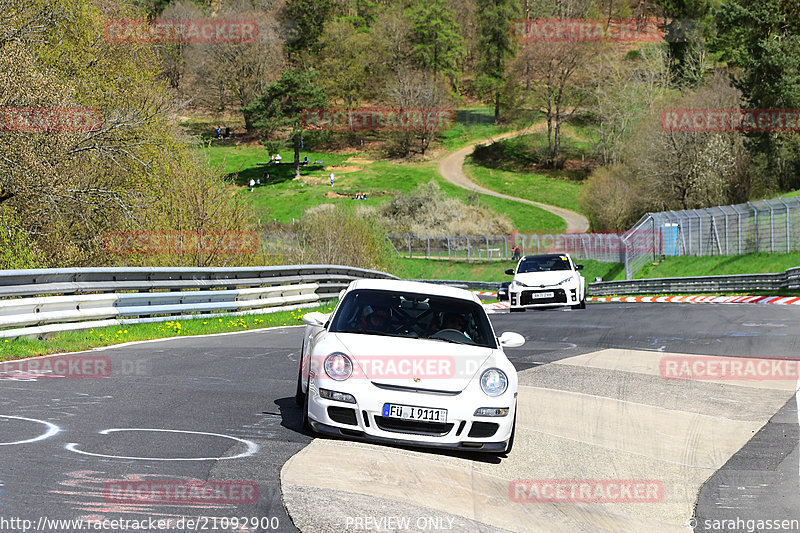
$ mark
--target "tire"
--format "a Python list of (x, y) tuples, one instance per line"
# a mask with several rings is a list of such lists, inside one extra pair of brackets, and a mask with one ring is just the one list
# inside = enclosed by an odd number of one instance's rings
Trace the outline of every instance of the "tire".
[(306, 394), (302, 390), (302, 356), (301, 358), (300, 368), (298, 370), (297, 386), (296, 388), (295, 403), (299, 406), (305, 406), (305, 398)]
[(302, 366), (303, 358), (303, 347), (301, 343), (300, 362), (298, 372), (297, 384), (296, 391), (295, 399), (296, 405), (301, 406), (305, 405), (305, 395), (302, 390), (302, 372), (303, 364)]
[(586, 301), (584, 298), (579, 304), (571, 306), (571, 308), (576, 310), (581, 309), (585, 309), (586, 307)]
[(305, 431), (311, 434), (315, 433), (310, 423), (308, 415), (309, 409), (309, 405), (310, 387), (305, 395), (303, 406), (302, 417), (302, 426)]
[(526, 310), (526, 308), (518, 308), (510, 307), (509, 309), (511, 313), (516, 312), (525, 312)]

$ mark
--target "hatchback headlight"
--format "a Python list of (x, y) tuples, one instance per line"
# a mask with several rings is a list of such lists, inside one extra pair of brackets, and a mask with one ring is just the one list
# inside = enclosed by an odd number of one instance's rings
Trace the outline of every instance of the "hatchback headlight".
[(349, 378), (352, 374), (353, 367), (352, 362), (348, 356), (339, 352), (334, 352), (326, 357), (324, 364), (324, 368), (327, 375), (332, 379), (338, 381), (343, 381)]
[(501, 395), (507, 390), (508, 384), (508, 379), (506, 375), (502, 370), (495, 368), (491, 368), (484, 371), (481, 376), (480, 381), (481, 388), (486, 395), (494, 397)]

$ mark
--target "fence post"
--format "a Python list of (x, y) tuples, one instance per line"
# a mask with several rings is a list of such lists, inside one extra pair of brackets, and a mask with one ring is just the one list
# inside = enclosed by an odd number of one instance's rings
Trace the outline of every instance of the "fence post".
[(412, 258), (411, 236), (410, 232), (408, 235), (407, 233), (408, 239), (408, 244), (409, 258)]
[(774, 253), (774, 211), (772, 206), (769, 201), (765, 201), (770, 211), (770, 251)]
[(470, 240), (468, 235), (466, 236), (467, 248), (467, 261), (470, 262), (471, 260)]
[(430, 259), (430, 235), (426, 235), (427, 239), (427, 259)]
[(450, 260), (452, 259), (451, 252), (451, 246), (450, 239), (449, 235), (446, 235), (448, 252), (448, 260)]
[(487, 260), (490, 259), (489, 244), (489, 240), (487, 235), (484, 235), (485, 241), (486, 239), (486, 244)]
[(747, 205), (753, 209), (754, 213), (754, 220), (755, 238), (755, 242), (756, 252), (759, 252), (759, 239), (758, 216), (758, 210), (751, 202), (747, 202)]
[(504, 254), (503, 259), (505, 259), (509, 257), (508, 240), (507, 236), (503, 236), (504, 244)]
[(790, 253), (791, 249), (790, 215), (790, 205), (781, 198), (777, 199), (784, 205), (786, 212), (786, 232), (785, 230), (787, 249), (787, 253)]

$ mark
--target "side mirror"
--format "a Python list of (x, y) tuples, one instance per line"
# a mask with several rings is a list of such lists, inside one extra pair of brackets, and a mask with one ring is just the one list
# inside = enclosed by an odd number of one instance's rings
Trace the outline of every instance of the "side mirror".
[(514, 269), (506, 269), (505, 272), (505, 274), (514, 276), (515, 271), (514, 273)]
[(578, 264), (576, 265), (575, 266), (576, 270), (582, 270), (584, 267), (584, 265)]
[(302, 317), (302, 321), (306, 324), (313, 327), (323, 327), (327, 319), (328, 315), (318, 312), (312, 312), (306, 314)]
[(525, 344), (525, 338), (521, 335), (517, 333), (513, 332), (504, 332), (498, 339), (501, 346), (511, 348), (519, 347)]

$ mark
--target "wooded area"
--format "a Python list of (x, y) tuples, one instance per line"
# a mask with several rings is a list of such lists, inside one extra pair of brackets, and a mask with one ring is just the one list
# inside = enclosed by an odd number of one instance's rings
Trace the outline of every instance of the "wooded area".
[[(179, 115), (239, 116), (248, 135), (268, 143), (280, 143), (293, 149), (298, 175), (300, 150), (330, 139), (325, 133), (307, 130), (300, 115), (308, 108), (377, 106), (434, 109), (480, 104), (492, 106), (496, 122), (510, 121), (525, 111), (540, 114), (546, 123), (548, 149), (543, 164), (556, 169), (566, 164), (561, 145), (562, 126), (573, 119), (597, 129), (594, 169), (583, 185), (580, 202), (595, 230), (624, 230), (646, 211), (693, 208), (738, 202), (800, 188), (800, 134), (796, 131), (666, 131), (661, 122), (662, 111), (677, 108), (800, 109), (800, 4), (792, 0), (325, 0), (0, 0), (0, 109), (91, 109), (102, 114), (98, 127), (44, 129), (9, 127), (8, 114), (0, 135), (0, 268), (104, 264), (118, 261), (103, 249), (103, 234), (121, 230), (232, 231), (254, 229), (254, 216), (222, 175), (197, 158), (188, 138), (174, 126)], [(171, 20), (210, 19), (255, 21), (258, 37), (248, 42), (113, 42), (103, 33), (109, 20), (134, 19)], [(605, 27), (619, 20), (656, 21), (664, 35), (660, 40), (563, 40), (553, 42), (519, 39), (511, 29), (522, 19), (590, 20)], [(388, 158), (423, 157), (435, 141), (436, 131), (426, 127), (381, 133)], [(126, 257), (124, 263), (225, 264), (268, 260), (264, 257), (211, 254), (186, 257)]]

